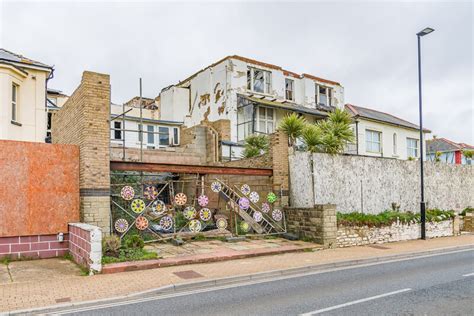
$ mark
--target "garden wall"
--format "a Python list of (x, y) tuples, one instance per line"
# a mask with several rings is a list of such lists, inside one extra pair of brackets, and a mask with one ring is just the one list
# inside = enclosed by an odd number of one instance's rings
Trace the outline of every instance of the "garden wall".
[[(337, 204), (337, 211), (344, 213), (358, 211), (375, 214), (391, 208), (393, 203), (399, 205), (401, 210), (418, 211), (420, 199), (419, 170), (419, 162), (360, 156), (318, 154), (312, 154), (305, 152), (298, 152), (290, 156), (291, 202), (293, 207), (310, 207), (315, 204)], [(425, 197), (428, 208), (450, 209), (461, 210), (469, 206), (474, 206), (474, 166), (466, 165), (452, 165), (440, 163), (425, 162)]]
[(99, 227), (83, 223), (69, 223), (69, 252), (75, 262), (80, 265), (94, 272), (100, 272), (102, 268), (102, 232)]
[[(421, 238), (421, 227), (419, 223), (409, 224), (394, 223), (390, 226), (382, 227), (370, 227), (366, 226), (360, 227), (351, 227), (339, 226), (337, 230), (337, 243), (338, 247), (347, 247), (374, 244), (378, 244), (401, 241), (412, 240)], [(426, 223), (426, 234), (427, 238), (443, 237), (448, 236), (453, 236), (454, 232), (453, 221), (452, 219), (443, 221)]]

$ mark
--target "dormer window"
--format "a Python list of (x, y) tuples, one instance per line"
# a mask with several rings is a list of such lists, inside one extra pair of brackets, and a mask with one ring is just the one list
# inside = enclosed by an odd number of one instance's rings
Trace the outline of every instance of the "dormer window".
[(287, 78), (285, 80), (285, 96), (286, 100), (293, 101), (294, 101), (294, 80)]
[(332, 89), (328, 87), (327, 87), (317, 84), (316, 87), (316, 97), (315, 95), (316, 101), (316, 105), (331, 106), (332, 93)]
[(271, 88), (271, 72), (255, 68), (248, 68), (247, 75), (247, 89), (254, 92), (261, 93), (270, 94)]

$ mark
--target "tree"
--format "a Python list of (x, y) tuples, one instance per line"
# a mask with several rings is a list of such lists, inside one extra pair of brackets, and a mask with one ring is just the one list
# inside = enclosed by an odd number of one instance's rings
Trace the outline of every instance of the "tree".
[(320, 146), (323, 144), (322, 139), (322, 134), (321, 130), (318, 126), (311, 124), (307, 124), (303, 130), (301, 137), (307, 151), (309, 151), (313, 153), (316, 152), (320, 151)]
[(289, 140), (289, 145), (292, 146), (294, 145), (297, 138), (301, 136), (304, 129), (306, 125), (306, 121), (304, 117), (302, 117), (295, 113), (292, 113), (283, 118), (279, 126), (279, 129), (284, 132), (288, 136)]
[(335, 154), (343, 152), (346, 143), (350, 143), (354, 141), (354, 135), (353, 131), (350, 126), (352, 120), (348, 112), (337, 108), (335, 111), (331, 112), (326, 120), (319, 121), (316, 125), (321, 131), (321, 144), (320, 148), (322, 152), (325, 152), (331, 154)]
[(268, 137), (265, 135), (261, 135), (255, 134), (249, 136), (245, 139), (244, 150), (242, 154), (243, 159), (244, 158), (250, 158), (258, 156), (264, 153), (268, 152), (269, 144)]

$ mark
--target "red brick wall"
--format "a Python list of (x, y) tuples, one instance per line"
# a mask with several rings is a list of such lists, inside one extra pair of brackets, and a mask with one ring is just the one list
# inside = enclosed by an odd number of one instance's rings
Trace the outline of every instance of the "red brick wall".
[(37, 235), (27, 236), (5, 237), (0, 237), (0, 258), (8, 257), (14, 260), (19, 259), (27, 259), (48, 258), (62, 256), (68, 252), (69, 241), (68, 243), (68, 234), (64, 234), (64, 241), (60, 243), (57, 239), (57, 235)]
[(97, 271), (101, 270), (102, 249), (101, 245), (102, 237), (102, 231), (96, 226), (83, 223), (71, 223), (69, 226), (69, 252), (76, 263), (89, 269)]
[(40, 143), (0, 140), (0, 237), (19, 236), (54, 235), (60, 232), (67, 233), (68, 229), (68, 223), (79, 220), (79, 150), (77, 146), (71, 145), (57, 145)]

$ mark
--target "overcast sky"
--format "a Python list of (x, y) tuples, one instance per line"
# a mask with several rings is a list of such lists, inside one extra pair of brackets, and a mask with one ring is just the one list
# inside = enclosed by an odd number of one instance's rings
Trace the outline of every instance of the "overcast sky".
[(345, 102), (385, 111), (418, 124), (417, 56), (416, 33), (428, 25), (437, 31), (422, 39), (424, 106), (424, 123), (437, 137), (446, 137), (458, 142), (474, 143), (473, 76), (473, 1), (363, 2), (359, 1), (307, 2), (236, 2), (228, 3), (194, 2), (182, 3), (160, 2), (48, 2), (44, 1), (26, 2), (1, 0), (0, 46), (39, 61), (55, 66), (55, 77), (50, 86), (71, 94), (78, 85), (83, 69), (111, 74), (112, 102), (121, 103), (138, 94), (138, 78), (143, 77), (144, 96), (155, 97), (163, 87), (173, 84), (204, 67), (227, 55), (237, 54), (277, 65), (298, 73), (307, 73), (340, 82), (345, 88)]

